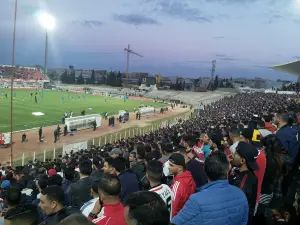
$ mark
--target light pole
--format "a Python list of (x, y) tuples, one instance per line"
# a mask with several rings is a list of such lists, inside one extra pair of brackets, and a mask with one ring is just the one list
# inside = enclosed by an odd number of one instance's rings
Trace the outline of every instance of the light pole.
[[(44, 12), (39, 15), (39, 21), (41, 25), (45, 30), (45, 50), (44, 63), (44, 67), (45, 75), (47, 75), (47, 70), (48, 52), (48, 32), (49, 30), (53, 30), (55, 27), (55, 19), (51, 14)], [(42, 95), (43, 97), (43, 93), (42, 91)], [(43, 85), (44, 87), (44, 84)]]
[(14, 80), (15, 66), (14, 67), (15, 61), (15, 46), (16, 28), (17, 14), (17, 10), (18, 0), (15, 0), (14, 11), (14, 23), (13, 32), (12, 51), (12, 65), (11, 84), (11, 93), (10, 118), (10, 163), (12, 167), (13, 165), (13, 136), (12, 138), (13, 132), (13, 84)]

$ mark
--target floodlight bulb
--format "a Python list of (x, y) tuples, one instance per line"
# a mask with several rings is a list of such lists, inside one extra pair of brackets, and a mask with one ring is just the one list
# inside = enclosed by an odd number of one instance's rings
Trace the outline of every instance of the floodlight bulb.
[(41, 26), (48, 30), (50, 30), (54, 29), (55, 25), (55, 19), (51, 14), (47, 13), (42, 13), (39, 15), (39, 19)]

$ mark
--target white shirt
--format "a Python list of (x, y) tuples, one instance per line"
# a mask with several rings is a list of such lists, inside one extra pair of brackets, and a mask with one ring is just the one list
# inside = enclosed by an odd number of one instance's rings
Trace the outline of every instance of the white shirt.
[(169, 169), (168, 170), (169, 164), (169, 159), (168, 161), (164, 163), (163, 168), (163, 174), (167, 177), (171, 175)]
[(171, 213), (172, 211), (172, 205), (173, 195), (172, 191), (168, 185), (164, 184), (160, 184), (159, 186), (154, 187), (148, 191), (155, 192), (160, 195), (160, 196), (166, 204), (168, 209), (170, 213), (170, 220), (172, 215)]
[[(80, 209), (82, 213), (85, 217), (88, 217), (89, 213), (92, 212), (93, 209), (98, 199), (98, 197), (93, 199), (92, 199), (84, 204)], [(98, 214), (98, 218), (104, 214), (104, 206), (101, 210), (102, 211)]]

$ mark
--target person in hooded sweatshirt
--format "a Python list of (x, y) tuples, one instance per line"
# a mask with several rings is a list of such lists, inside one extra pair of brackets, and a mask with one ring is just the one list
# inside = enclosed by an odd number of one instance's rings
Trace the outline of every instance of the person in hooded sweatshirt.
[(170, 171), (174, 176), (173, 182), (172, 183), (170, 187), (173, 193), (172, 208), (171, 216), (172, 218), (177, 215), (177, 214), (183, 207), (188, 199), (189, 199), (190, 195), (194, 194), (196, 190), (196, 185), (193, 178), (191, 174), (188, 170), (185, 169), (185, 161), (184, 156), (179, 153), (174, 153), (170, 156), (169, 161), (169, 165), (168, 167)]

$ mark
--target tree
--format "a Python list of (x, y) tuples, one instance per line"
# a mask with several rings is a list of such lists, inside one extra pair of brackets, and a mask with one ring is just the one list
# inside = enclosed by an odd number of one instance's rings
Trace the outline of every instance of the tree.
[(84, 84), (84, 80), (82, 72), (77, 79), (77, 84)]
[(91, 76), (90, 81), (91, 84), (95, 84), (95, 72), (93, 68)]
[(68, 77), (67, 81), (69, 81), (67, 83), (71, 84), (75, 84), (75, 72), (74, 70), (72, 71), (71, 71), (70, 75), (69, 73), (67, 77)]
[(116, 86), (116, 74), (115, 73), (111, 71), (108, 76), (107, 80), (107, 84), (111, 86)]
[(69, 70), (73, 71), (74, 70), (74, 66), (73, 65), (69, 65)]
[(118, 87), (122, 87), (122, 75), (120, 71), (119, 71), (116, 78), (116, 83)]
[(61, 82), (64, 83), (68, 83), (68, 77), (67, 70), (65, 70), (61, 76)]
[(218, 88), (219, 83), (218, 76), (218, 75), (215, 76), (214, 85), (214, 89)]

